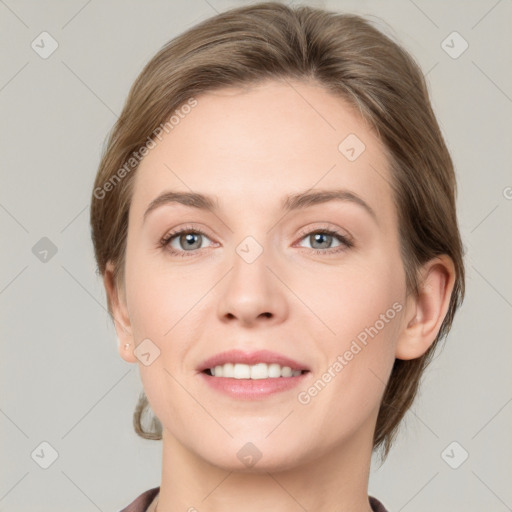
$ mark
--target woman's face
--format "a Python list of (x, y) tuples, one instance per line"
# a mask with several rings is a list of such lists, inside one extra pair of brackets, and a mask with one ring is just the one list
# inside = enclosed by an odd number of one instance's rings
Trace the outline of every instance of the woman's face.
[[(133, 338), (140, 361), (124, 352), (126, 361), (138, 362), (145, 392), (164, 429), (164, 436), (207, 462), (228, 469), (242, 469), (256, 464), (255, 469), (286, 469), (347, 448), (370, 453), (379, 404), (395, 358), (396, 339), (404, 327), (405, 275), (400, 256), (397, 218), (389, 182), (390, 175), (382, 144), (362, 120), (340, 99), (315, 84), (270, 81), (245, 89), (228, 88), (196, 97), (197, 105), (146, 155), (136, 173), (130, 210), (125, 273), (125, 313)], [(213, 208), (204, 208), (200, 201), (161, 199), (148, 210), (154, 200), (168, 193), (205, 195)], [(221, 365), (225, 376), (211, 376), (204, 368)], [(338, 198), (325, 200), (336, 191)], [(172, 235), (166, 246), (160, 242)], [(301, 196), (313, 194), (311, 201)]]

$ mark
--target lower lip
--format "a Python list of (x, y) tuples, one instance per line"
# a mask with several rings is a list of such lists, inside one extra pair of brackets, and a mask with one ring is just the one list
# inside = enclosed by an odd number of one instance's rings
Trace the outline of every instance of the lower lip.
[(307, 372), (295, 377), (284, 377), (261, 379), (239, 379), (223, 377), (213, 377), (201, 371), (200, 375), (211, 388), (226, 394), (233, 398), (240, 399), (253, 400), (267, 397), (277, 393), (289, 390), (297, 386), (302, 383), (309, 372)]

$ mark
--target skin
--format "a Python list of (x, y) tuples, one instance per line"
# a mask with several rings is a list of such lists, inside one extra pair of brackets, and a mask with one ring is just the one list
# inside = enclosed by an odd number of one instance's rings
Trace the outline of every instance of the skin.
[[(313, 82), (269, 81), (249, 87), (224, 89), (196, 97), (198, 104), (142, 161), (136, 175), (130, 211), (124, 284), (116, 288), (109, 263), (103, 279), (116, 321), (120, 355), (126, 362), (138, 364), (147, 398), (163, 426), (162, 478), (158, 506), (159, 512), (195, 508), (201, 512), (226, 510), (263, 511), (369, 511), (368, 483), (374, 431), (379, 407), (395, 358), (412, 359), (421, 356), (434, 341), (446, 313), (454, 281), (452, 261), (443, 255), (422, 267), (423, 280), (419, 297), (407, 297), (404, 269), (400, 256), (397, 216), (389, 183), (390, 175), (381, 141), (348, 104)], [(303, 386), (259, 400), (234, 400), (208, 387), (196, 372), (199, 364), (212, 355), (231, 348), (272, 350), (306, 363), (312, 369)], [(358, 334), (378, 320), (396, 302), (403, 307), (307, 405), (297, 400), (297, 393), (310, 387), (349, 347)], [(333, 201), (285, 214), (279, 209), (283, 197), (310, 189), (348, 189), (362, 198), (376, 212), (376, 220), (360, 206), (351, 201)], [(144, 212), (153, 199), (166, 190), (199, 192), (217, 197), (220, 209), (216, 214), (179, 204), (167, 204), (152, 211), (143, 223)], [(188, 226), (206, 232), (191, 251), (178, 234), (171, 246), (187, 257), (173, 255), (158, 243), (171, 229)], [(351, 132), (364, 142), (366, 150), (351, 163), (337, 148), (341, 141)], [(132, 349), (148, 337), (161, 353), (148, 367), (136, 358)], [(353, 239), (355, 246), (333, 253), (344, 244), (335, 238), (317, 241), (307, 234), (327, 227)], [(261, 255), (249, 265), (235, 249), (249, 235), (264, 249)], [(249, 441), (263, 454), (253, 467), (243, 466), (236, 453)]]

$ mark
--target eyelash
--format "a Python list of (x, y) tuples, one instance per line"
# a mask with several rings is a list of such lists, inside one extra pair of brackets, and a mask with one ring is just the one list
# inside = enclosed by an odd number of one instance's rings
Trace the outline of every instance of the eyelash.
[[(300, 234), (300, 240), (306, 237), (315, 234), (326, 234), (330, 236), (334, 236), (343, 245), (332, 250), (326, 249), (308, 249), (318, 255), (331, 255), (339, 253), (354, 246), (354, 243), (345, 236), (334, 230), (320, 228)], [(173, 238), (184, 233), (204, 235), (209, 238), (208, 234), (196, 228), (190, 226), (186, 226), (183, 228), (170, 232), (160, 240), (159, 245), (161, 248), (165, 248), (173, 255), (180, 257), (187, 257), (194, 256), (198, 250), (186, 251), (178, 251), (168, 247)]]

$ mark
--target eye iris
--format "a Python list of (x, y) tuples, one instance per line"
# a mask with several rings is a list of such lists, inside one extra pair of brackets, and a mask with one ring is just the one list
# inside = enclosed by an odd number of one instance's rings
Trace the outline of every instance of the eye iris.
[[(198, 247), (194, 247), (194, 237), (197, 238), (201, 236), (201, 235), (193, 233), (187, 233), (189, 234), (182, 235), (180, 238), (180, 243), (182, 243), (182, 246), (194, 249), (195, 248), (199, 248), (201, 244), (200, 241)], [(197, 240), (196, 243), (197, 245)]]
[[(325, 238), (329, 239), (332, 238), (332, 235), (328, 235), (321, 233), (316, 233), (312, 235), (312, 236), (316, 244), (317, 241), (319, 241), (321, 245), (322, 243), (321, 239), (324, 238), (325, 240)], [(329, 248), (330, 244), (330, 243), (325, 246), (325, 242), (324, 241), (324, 246), (321, 248)]]

